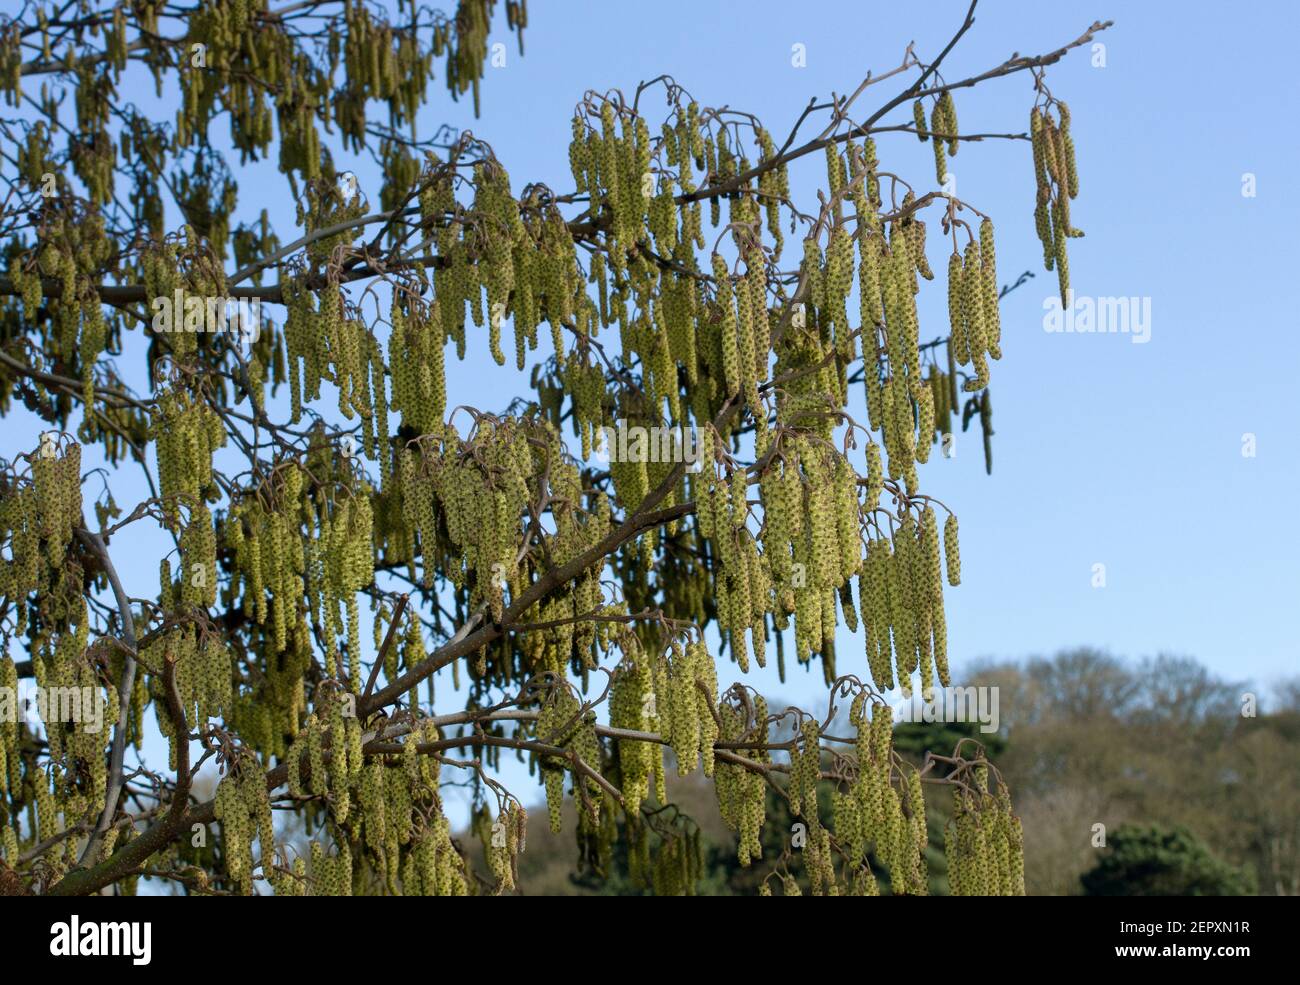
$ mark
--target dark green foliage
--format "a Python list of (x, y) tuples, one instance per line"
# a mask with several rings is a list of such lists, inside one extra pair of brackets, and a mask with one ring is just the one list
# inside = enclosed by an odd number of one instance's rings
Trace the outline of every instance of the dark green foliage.
[(1081, 877), (1084, 894), (1090, 896), (1230, 896), (1253, 895), (1256, 881), (1248, 870), (1235, 868), (1217, 859), (1186, 829), (1123, 825), (1109, 837), (1106, 853), (1096, 867)]

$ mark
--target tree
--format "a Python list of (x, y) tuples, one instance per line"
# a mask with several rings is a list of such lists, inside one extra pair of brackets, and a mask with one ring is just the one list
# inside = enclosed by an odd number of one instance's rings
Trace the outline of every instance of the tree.
[[(1154, 825), (1162, 830), (1185, 829), (1215, 856), (1248, 869), (1261, 894), (1294, 895), (1300, 890), (1300, 720), (1291, 690), (1284, 681), (1267, 701), (1249, 681), (1221, 679), (1190, 658), (1168, 655), (1130, 662), (1085, 647), (1019, 663), (986, 664), (969, 671), (972, 684), (999, 689), (1006, 746), (986, 745), (1015, 790), (1027, 843), (1026, 876), (1028, 891), (1036, 896), (1078, 893), (1082, 874), (1098, 865), (1097, 824), (1112, 832), (1123, 825)], [(901, 726), (895, 737), (895, 748), (905, 747)]]
[[(689, 818), (647, 808), (652, 787), (664, 801), (664, 753), (712, 778), (743, 865), (761, 859), (766, 793), (772, 787), (808, 830), (802, 857), (813, 892), (876, 892), (869, 847), (896, 893), (926, 891), (923, 777), (955, 792), (947, 868), (956, 892), (1022, 892), (1020, 831), (1006, 786), (976, 743), (916, 768), (892, 750), (885, 691), (948, 683), (942, 580), (959, 583), (956, 516), (920, 488), (917, 469), (963, 420), (991, 434), (988, 361), (1001, 356), (993, 221), (945, 183), (947, 157), (986, 138), (1031, 142), (1038, 230), (1064, 296), (1077, 179), (1068, 108), (1045, 87), (1045, 70), (1109, 25), (1098, 23), (1064, 47), (950, 81), (940, 68), (973, 23), (975, 4), (943, 51), (926, 63), (913, 50), (844, 97), (811, 102), (781, 142), (750, 113), (700, 105), (671, 77), (582, 97), (572, 121), (571, 174), (516, 187), (488, 144), (465, 133), (441, 142), (416, 135), (415, 120), (438, 60), (453, 97), (478, 91), (496, 2), (463, 0), (452, 18), (400, 1), (395, 15), (362, 0), (207, 0), (187, 6), (138, 0), (57, 10), (32, 2), (0, 28), (8, 142), (0, 383), (6, 417), (23, 409), (46, 424), (39, 444), (5, 464), (0, 504), (3, 581), (4, 688), (31, 677), (44, 695), (104, 695), (118, 721), (100, 733), (59, 707), (38, 730), (12, 714), (3, 726), (0, 851), (22, 884), (52, 895), (131, 890), (142, 873), (200, 892), (447, 894), (511, 889), (526, 812), (496, 772), (502, 749), (527, 758), (544, 785), (556, 827), (566, 787), (575, 799), (582, 851), (658, 859), (660, 891), (683, 891), (699, 867)], [(819, 720), (793, 707), (773, 715), (753, 688), (719, 678), (768, 659), (771, 640), (778, 664), (819, 662), (832, 699), (848, 700), (854, 736), (825, 736)], [(447, 408), (445, 349), (485, 345), (503, 368), (508, 326), (516, 372), (532, 363), (531, 396), (493, 409)], [(953, 94), (1020, 72), (1035, 80), (1029, 133), (962, 133)], [(298, 206), (299, 229), (287, 235), (239, 207), (237, 168), (273, 155)], [(925, 343), (913, 296), (930, 279), (926, 217), (935, 217), (948, 245), (949, 334)], [(129, 598), (118, 571), (133, 531), (150, 523), (173, 537), (154, 598)], [(491, 879), (477, 881), (443, 811), (441, 784), (472, 783)], [(938, 187), (928, 192), (886, 169), (889, 140), (931, 141)], [(816, 154), (826, 159), (827, 186), (811, 214), (791, 200), (787, 166)], [(444, 668), (469, 686), (464, 710), (435, 715), (427, 688)], [(833, 633), (840, 620), (865, 636), (866, 672), (837, 667)], [(173, 124), (133, 103), (145, 72), (180, 101)], [(171, 761), (125, 771), (125, 747), (163, 735)], [(345, 162), (366, 152), (383, 164), (376, 210)], [(273, 810), (314, 831), (308, 859), (277, 839)], [(103, 458), (92, 524), (84, 511), (82, 453)], [(121, 505), (113, 493), (138, 468), (150, 495)], [(214, 796), (198, 797), (193, 778), (205, 763), (220, 768)], [(527, 9), (508, 1), (505, 24), (522, 41)], [(849, 414), (851, 385), (865, 389), (866, 424)], [(830, 798), (835, 830), (804, 806)], [(76, 105), (76, 131), (59, 118), (64, 95)], [(782, 251), (789, 231), (800, 237), (795, 261)]]
[(1184, 828), (1168, 829), (1123, 825), (1109, 838), (1108, 851), (1094, 868), (1080, 878), (1086, 896), (1233, 896), (1254, 894), (1254, 881), (1248, 870), (1234, 868), (1214, 858), (1205, 847)]
[(1220, 774), (1230, 778), (1222, 795), (1228, 817), (1223, 838), (1253, 863), (1261, 891), (1273, 895), (1300, 896), (1300, 716), (1293, 708), (1242, 721), (1220, 765)]

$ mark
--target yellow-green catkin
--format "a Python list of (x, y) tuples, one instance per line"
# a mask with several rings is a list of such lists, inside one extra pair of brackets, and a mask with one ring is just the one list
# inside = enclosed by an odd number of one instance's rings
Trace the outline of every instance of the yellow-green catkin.
[(955, 514), (949, 513), (945, 519), (943, 535), (945, 560), (948, 583), (952, 586), (960, 586), (961, 574), (961, 564), (958, 539), (958, 521)]
[(949, 156), (956, 156), (959, 146), (958, 133), (958, 124), (954, 101), (950, 90), (945, 90), (939, 98), (939, 106), (942, 110), (944, 121), (945, 131), (949, 137), (947, 143)]
[(947, 183), (947, 156), (944, 150), (944, 142), (939, 135), (946, 132), (946, 122), (943, 115), (942, 102), (936, 102), (931, 114), (930, 130), (934, 135), (932, 142), (933, 144), (937, 182), (941, 187)]
[(996, 360), (1001, 358), (1001, 350), (1000, 346), (1001, 332), (994, 232), (992, 221), (986, 217), (981, 222), (979, 231), (980, 255), (984, 275), (982, 298), (984, 303), (986, 340), (989, 354)]
[(924, 104), (921, 99), (916, 99), (913, 104), (913, 116), (915, 128), (917, 132), (918, 139), (922, 142), (926, 142), (928, 128), (925, 116)]

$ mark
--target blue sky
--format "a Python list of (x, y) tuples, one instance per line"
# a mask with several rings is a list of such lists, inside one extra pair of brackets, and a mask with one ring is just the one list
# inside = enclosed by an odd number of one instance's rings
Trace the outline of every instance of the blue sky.
[[(999, 230), (998, 263), (1004, 281), (1027, 269), (1037, 275), (1003, 302), (1003, 359), (993, 367), (994, 472), (985, 476), (977, 434), (959, 442), (957, 458), (922, 467), (922, 487), (954, 508), (961, 518), (964, 584), (948, 595), (949, 638), (957, 674), (977, 657), (1020, 657), (1088, 644), (1133, 658), (1165, 651), (1198, 658), (1221, 676), (1264, 683), (1296, 673), (1299, 518), (1291, 503), (1300, 475), (1300, 448), (1293, 410), (1300, 354), (1294, 305), (1285, 302), (1297, 255), (1293, 232), (1300, 217), (1293, 175), (1300, 139), (1288, 120), (1297, 96), (1290, 51), (1300, 17), (1290, 3), (1256, 3), (1210, 14), (1195, 5), (988, 3), (943, 68), (949, 82), (985, 71), (1011, 55), (1044, 53), (1078, 37), (1094, 19), (1118, 22), (1102, 35), (1104, 68), (1087, 46), (1048, 70), (1047, 83), (1071, 108), (1082, 185), (1072, 216), (1088, 236), (1071, 244), (1072, 282), (1079, 295), (1151, 299), (1151, 341), (1137, 345), (1126, 335), (1052, 335), (1043, 329), (1044, 301), (1055, 292), (1055, 276), (1044, 272), (1031, 218), (1034, 191), (1027, 143), (994, 141), (964, 146), (951, 164), (959, 196), (993, 217)], [(866, 74), (898, 66), (909, 40), (927, 61), (943, 47), (966, 11), (965, 1), (925, 4), (656, 1), (653, 5), (532, 1), (524, 58), (509, 40), (505, 66), (486, 70), (482, 117), (439, 96), (420, 118), (424, 136), (444, 122), (473, 129), (509, 168), (515, 190), (536, 179), (569, 191), (567, 148), (572, 108), (587, 88), (634, 90), (637, 82), (668, 72), (703, 104), (753, 111), (780, 139), (810, 98), (851, 91)], [(1030, 75), (1024, 73), (956, 93), (958, 117), (965, 132), (1023, 131), (1033, 97)], [(527, 379), (494, 367), (479, 337), (463, 367), (451, 364), (449, 407), (463, 402), (500, 409)], [(264, 207), (287, 231), (293, 216), (280, 178), (267, 166), (241, 174), (241, 203), (249, 217)], [(140, 525), (120, 562), (131, 595), (155, 595), (159, 536)], [(882, 135), (878, 149), (884, 166), (932, 188), (932, 151), (907, 134)], [(762, 674), (750, 682), (800, 703), (817, 703), (821, 677), (799, 675), (783, 687)], [(945, 298), (939, 282), (920, 295), (923, 338), (946, 331)], [(795, 197), (807, 208), (823, 178), (820, 154), (792, 173)], [(34, 446), (35, 426), (20, 416), (6, 422), (5, 457)], [(911, 81), (907, 74), (868, 90), (859, 105), (864, 115)], [(846, 636), (840, 643), (840, 672), (865, 669), (859, 644)], [(357, 163), (362, 185), (377, 201), (373, 167)], [(795, 44), (806, 46), (806, 66), (790, 63)], [(1097, 563), (1106, 566), (1106, 588), (1092, 587)], [(1245, 434), (1255, 436), (1256, 456), (1242, 456)], [(1246, 174), (1254, 175), (1255, 197), (1242, 195)], [(129, 477), (117, 497), (133, 503)]]

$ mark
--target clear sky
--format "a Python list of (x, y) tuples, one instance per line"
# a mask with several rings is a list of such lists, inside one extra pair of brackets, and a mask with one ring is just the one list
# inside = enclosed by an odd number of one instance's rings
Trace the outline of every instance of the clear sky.
[[(1166, 652), (1195, 657), (1221, 675), (1263, 683), (1297, 673), (1300, 524), (1293, 500), (1300, 471), (1295, 405), (1300, 354), (1292, 289), (1299, 213), (1294, 171), (1300, 156), (1292, 50), (1300, 19), (1292, 3), (1266, 2), (1212, 8), (1204, 4), (1085, 2), (1066, 5), (1002, 0), (981, 5), (974, 26), (943, 66), (949, 82), (983, 72), (1014, 53), (1042, 54), (1078, 37), (1094, 19), (1117, 22), (1100, 36), (1105, 58), (1085, 46), (1048, 71), (1047, 83), (1071, 108), (1082, 188), (1071, 215), (1088, 236), (1071, 244), (1071, 276), (1078, 295), (1150, 299), (1150, 340), (1137, 345), (1129, 335), (1050, 334), (1043, 327), (1044, 301), (1055, 292), (1055, 276), (1044, 272), (1031, 218), (1034, 191), (1028, 144), (1001, 140), (964, 146), (951, 164), (959, 196), (995, 218), (999, 232), (998, 267), (1004, 281), (1027, 269), (1037, 275), (1002, 304), (1004, 358), (993, 366), (994, 471), (985, 476), (976, 434), (959, 443), (957, 458), (921, 467), (922, 487), (954, 508), (961, 518), (964, 584), (948, 593), (949, 639), (957, 675), (975, 657), (1020, 657), (1089, 644), (1132, 658)], [(864, 76), (897, 67), (910, 40), (923, 60), (935, 56), (960, 23), (967, 3), (938, 0), (925, 4), (747, 0), (746, 4), (656, 0), (654, 4), (531, 0), (524, 58), (509, 39), (505, 66), (487, 69), (481, 118), (439, 96), (422, 113), (425, 136), (443, 122), (468, 127), (492, 145), (518, 189), (534, 179), (569, 191), (567, 149), (572, 108), (587, 88), (634, 90), (638, 82), (668, 72), (704, 104), (748, 110), (782, 138), (809, 98), (852, 91)], [(1030, 75), (1023, 73), (955, 94), (964, 132), (1024, 131), (1033, 97)], [(463, 366), (451, 365), (449, 402), (501, 408), (527, 381), (491, 364), (481, 337)], [(932, 151), (908, 134), (880, 138), (882, 165), (931, 188)], [(241, 203), (251, 216), (264, 207), (287, 228), (293, 217), (280, 177), (255, 168), (241, 178)], [(120, 563), (131, 595), (156, 595), (157, 559), (153, 535), (141, 528)], [(921, 292), (923, 338), (946, 331), (942, 283)], [(823, 176), (820, 154), (792, 175), (796, 199), (807, 209)], [(34, 446), (34, 425), (15, 417), (0, 446), (6, 458)], [(869, 89), (858, 104), (864, 115), (911, 81), (910, 74)], [(801, 676), (773, 693), (815, 702), (821, 679)], [(846, 637), (840, 643), (840, 671), (865, 668), (859, 644)], [(377, 200), (373, 167), (356, 166), (364, 188)], [(795, 44), (805, 45), (806, 65), (791, 65)], [(1096, 564), (1105, 564), (1105, 588), (1093, 587)]]

